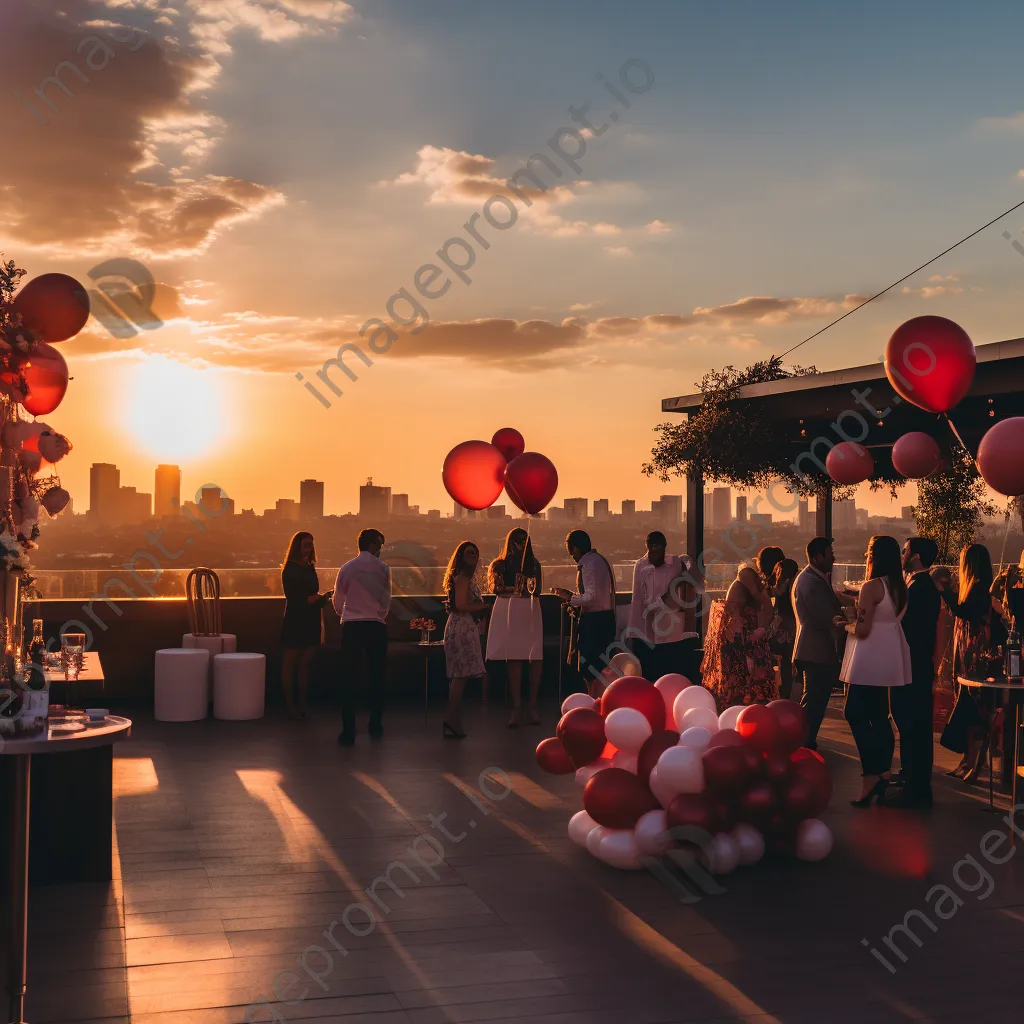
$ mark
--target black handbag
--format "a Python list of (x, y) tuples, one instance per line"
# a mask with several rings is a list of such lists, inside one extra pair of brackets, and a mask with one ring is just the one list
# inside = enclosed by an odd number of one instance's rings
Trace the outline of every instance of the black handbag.
[(967, 753), (969, 732), (972, 727), (981, 726), (986, 724), (978, 709), (977, 703), (969, 688), (961, 685), (952, 711), (940, 739), (940, 745), (953, 752), (963, 754)]

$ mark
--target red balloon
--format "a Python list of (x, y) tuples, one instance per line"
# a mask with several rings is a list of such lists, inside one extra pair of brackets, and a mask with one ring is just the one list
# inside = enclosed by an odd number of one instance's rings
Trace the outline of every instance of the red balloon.
[(971, 339), (959, 325), (943, 317), (928, 315), (914, 318), (906, 322), (895, 331), (886, 346), (884, 360), (886, 375), (893, 387), (904, 399), (929, 412), (944, 413), (956, 406), (970, 389), (976, 371), (976, 353)]
[(541, 741), (536, 750), (535, 754), (538, 765), (545, 771), (557, 775), (564, 775), (574, 773), (576, 768), (565, 747), (561, 740), (556, 737), (550, 737)]
[(576, 767), (582, 767), (594, 761), (601, 755), (606, 743), (603, 718), (593, 709), (585, 708), (575, 708), (563, 715), (556, 728), (556, 735), (563, 745)]
[(71, 499), (69, 492), (58, 486), (48, 489), (40, 500), (40, 504), (44, 507), (50, 516), (55, 516), (67, 506)]
[(638, 754), (637, 776), (646, 782), (662, 753), (678, 744), (680, 734), (674, 730), (665, 730), (653, 733), (643, 744)]
[(733, 729), (723, 729), (713, 735), (706, 750), (722, 746), (727, 747), (745, 747), (744, 739)]
[(596, 822), (609, 828), (633, 828), (641, 816), (649, 811), (658, 809), (659, 805), (646, 784), (635, 775), (621, 768), (609, 767), (592, 776), (584, 788), (583, 797), (584, 808)]
[(903, 435), (894, 443), (892, 451), (892, 463), (896, 472), (908, 479), (920, 479), (928, 476), (938, 468), (942, 460), (942, 455), (938, 443), (928, 434), (917, 430)]
[(69, 375), (67, 364), (60, 352), (49, 344), (39, 343), (34, 352), (20, 363), (19, 368), (27, 385), (27, 389), (23, 403), (25, 410), (34, 415), (45, 415), (55, 410), (60, 404), (67, 390)]
[(818, 752), (806, 747), (799, 747), (791, 756), (791, 762), (796, 763), (807, 760), (815, 761), (824, 766), (825, 762), (823, 756)]
[(736, 824), (735, 812), (730, 802), (726, 799), (711, 797), (708, 802), (712, 828), (713, 833), (727, 832), (732, 831)]
[(809, 728), (806, 714), (803, 708), (795, 701), (782, 699), (771, 702), (767, 706), (774, 715), (779, 729), (782, 741), (781, 749), (788, 753), (792, 752), (802, 747), (808, 736)]
[(869, 479), (874, 471), (874, 461), (869, 451), (858, 443), (845, 441), (837, 444), (830, 450), (826, 458), (826, 469), (831, 479), (839, 484), (848, 485), (857, 484)]
[(717, 821), (716, 810), (704, 793), (684, 793), (676, 796), (667, 809), (667, 822), (670, 827), (696, 828), (713, 834)]
[(705, 780), (707, 789), (716, 794), (735, 794), (749, 781), (749, 771), (743, 752), (736, 746), (719, 746), (705, 750), (702, 756)]
[(505, 460), (498, 449), (485, 441), (473, 440), (461, 443), (451, 450), (445, 459), (442, 471), (442, 478), (445, 488), (453, 500), (467, 509), (481, 510), (492, 505), (500, 494), (504, 484)]
[(510, 462), (525, 452), (525, 440), (519, 431), (510, 427), (497, 430), (491, 439), (491, 444), (498, 448), (507, 462)]
[(991, 488), (1001, 494), (1012, 497), (1024, 494), (1024, 417), (1011, 417), (996, 423), (984, 434), (978, 449), (977, 464), (982, 477)]
[(774, 714), (766, 705), (753, 704), (744, 708), (737, 717), (736, 730), (747, 745), (763, 754), (779, 748), (782, 737), (781, 730)]
[(792, 766), (788, 752), (779, 750), (767, 753), (763, 757), (761, 766), (764, 777), (773, 784), (777, 786), (786, 782), (789, 777)]
[(523, 511), (529, 514), (537, 514), (545, 508), (554, 496), (558, 486), (558, 475), (553, 463), (542, 454), (533, 452), (527, 452), (520, 455), (509, 463), (505, 471), (504, 486), (510, 500)]
[(739, 798), (736, 809), (738, 819), (763, 827), (771, 821), (778, 808), (778, 799), (774, 788), (768, 782), (757, 782), (748, 788)]
[(48, 273), (32, 279), (15, 296), (12, 302), (13, 311), (21, 315), (22, 325), (43, 341), (53, 343), (67, 340), (81, 331), (90, 316), (90, 301), (85, 288), (72, 277), (57, 273)]
[(637, 676), (624, 676), (613, 681), (603, 693), (600, 703), (600, 713), (604, 718), (614, 710), (626, 707), (640, 711), (647, 719), (654, 733), (664, 731), (666, 722), (666, 712), (664, 699), (661, 693), (653, 684)]
[(806, 780), (812, 788), (815, 799), (814, 807), (805, 817), (819, 817), (829, 805), (833, 791), (833, 786), (831, 775), (823, 761), (808, 758), (793, 762), (791, 779), (799, 779)]
[(820, 806), (820, 797), (814, 782), (804, 773), (795, 773), (780, 790), (780, 797), (783, 815), (790, 821), (797, 821), (817, 817), (823, 810)]

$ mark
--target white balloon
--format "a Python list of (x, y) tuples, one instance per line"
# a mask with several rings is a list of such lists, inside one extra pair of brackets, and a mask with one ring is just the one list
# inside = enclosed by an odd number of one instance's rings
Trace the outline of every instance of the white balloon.
[(714, 696), (707, 690), (700, 686), (693, 685), (682, 690), (675, 699), (673, 706), (673, 719), (678, 730), (686, 712), (693, 708), (705, 708), (715, 713), (717, 718), (717, 707)]
[(766, 846), (762, 834), (754, 827), (746, 823), (741, 823), (735, 827), (731, 834), (739, 849), (739, 864), (746, 866), (756, 864), (764, 855)]
[(681, 734), (677, 745), (691, 748), (697, 751), (698, 754), (702, 754), (707, 748), (711, 740), (712, 732), (706, 728), (699, 726), (693, 726), (686, 728)]
[(713, 838), (711, 842), (703, 852), (709, 868), (712, 874), (719, 875), (729, 874), (739, 866), (741, 857), (741, 852), (737, 842), (729, 833), (718, 833)]
[(637, 676), (642, 678), (642, 669), (639, 661), (636, 656), (628, 652), (621, 652), (614, 655), (608, 664), (615, 669), (623, 676)]
[(596, 825), (588, 834), (586, 840), (586, 848), (593, 856), (598, 857), (598, 851), (599, 845), (603, 838), (610, 830), (604, 826)]
[(718, 717), (715, 711), (702, 707), (691, 708), (685, 712), (679, 722), (680, 733), (692, 728), (702, 728), (713, 734), (719, 732)]
[(636, 753), (631, 753), (626, 750), (620, 750), (611, 758), (611, 767), (621, 768), (633, 774), (637, 774), (638, 762), (638, 757)]
[(672, 844), (672, 837), (668, 834), (667, 817), (665, 810), (661, 809), (647, 812), (639, 818), (634, 829), (634, 833), (640, 852), (647, 855), (658, 856), (668, 850)]
[(651, 725), (645, 715), (633, 708), (623, 707), (610, 712), (605, 719), (605, 734), (608, 742), (621, 751), (637, 753), (652, 733)]
[(572, 693), (563, 701), (560, 712), (564, 715), (569, 711), (577, 708), (596, 709), (597, 702), (587, 694), (583, 693)]
[(588, 835), (598, 825), (586, 811), (579, 811), (570, 818), (568, 825), (568, 836), (577, 845), (585, 848)]
[(666, 709), (666, 728), (674, 728), (673, 705), (676, 698), (681, 691), (691, 685), (690, 681), (685, 677), (677, 673), (669, 673), (659, 678), (654, 685), (662, 695)]
[(740, 713), (744, 708), (744, 705), (734, 705), (723, 711), (719, 717), (719, 727), (721, 730), (730, 729), (735, 730), (736, 721)]
[(811, 862), (823, 860), (831, 852), (833, 845), (833, 838), (831, 830), (824, 822), (817, 819), (805, 819), (799, 823), (796, 835), (796, 855), (798, 859)]
[(612, 766), (611, 759), (602, 757), (581, 768), (577, 769), (575, 776), (575, 782), (583, 788), (593, 775), (602, 770)]
[(611, 866), (626, 870), (636, 870), (640, 868), (639, 858), (641, 852), (632, 829), (607, 829), (598, 844), (597, 857)]
[(671, 787), (661, 781), (658, 767), (656, 764), (651, 773), (648, 780), (648, 785), (653, 795), (664, 808), (668, 807), (676, 796)]
[(683, 793), (700, 793), (704, 788), (704, 774), (701, 756), (697, 751), (689, 747), (677, 745), (664, 751), (656, 764), (660, 783), (677, 795)]

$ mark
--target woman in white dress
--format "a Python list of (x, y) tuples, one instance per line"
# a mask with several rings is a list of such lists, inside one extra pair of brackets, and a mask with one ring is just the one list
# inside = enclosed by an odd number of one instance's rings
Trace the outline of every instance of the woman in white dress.
[(911, 684), (910, 651), (901, 623), (907, 604), (907, 589), (902, 572), (901, 550), (897, 540), (880, 534), (871, 538), (868, 546), (865, 581), (860, 591), (855, 622), (847, 623), (842, 617), (836, 620), (849, 634), (839, 678), (849, 686), (844, 712), (856, 742), (861, 761), (863, 782), (860, 798), (850, 803), (857, 807), (867, 807), (875, 797), (881, 806), (891, 779), (891, 766), (895, 742), (890, 720), (889, 692), (891, 688)]
[(487, 661), (506, 661), (509, 685), (513, 701), (513, 711), (507, 726), (514, 729), (521, 724), (521, 693), (523, 666), (528, 664), (530, 685), (528, 711), (530, 724), (539, 724), (537, 701), (543, 667), (543, 631), (539, 596), (541, 592), (541, 566), (535, 557), (527, 531), (516, 527), (508, 533), (502, 553), (490, 564), (488, 576), (491, 589), (496, 596), (490, 619), (486, 650)]

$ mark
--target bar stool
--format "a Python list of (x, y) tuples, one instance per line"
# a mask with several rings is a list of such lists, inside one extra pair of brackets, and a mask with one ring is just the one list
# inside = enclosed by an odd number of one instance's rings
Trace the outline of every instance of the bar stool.
[(203, 649), (179, 649), (159, 649), (155, 655), (154, 714), (157, 721), (184, 722), (205, 719), (208, 713), (209, 699), (209, 671), (210, 653)]
[(214, 695), (214, 718), (224, 720), (251, 720), (263, 717), (265, 704), (266, 657), (262, 654), (254, 653), (223, 653), (213, 657)]

